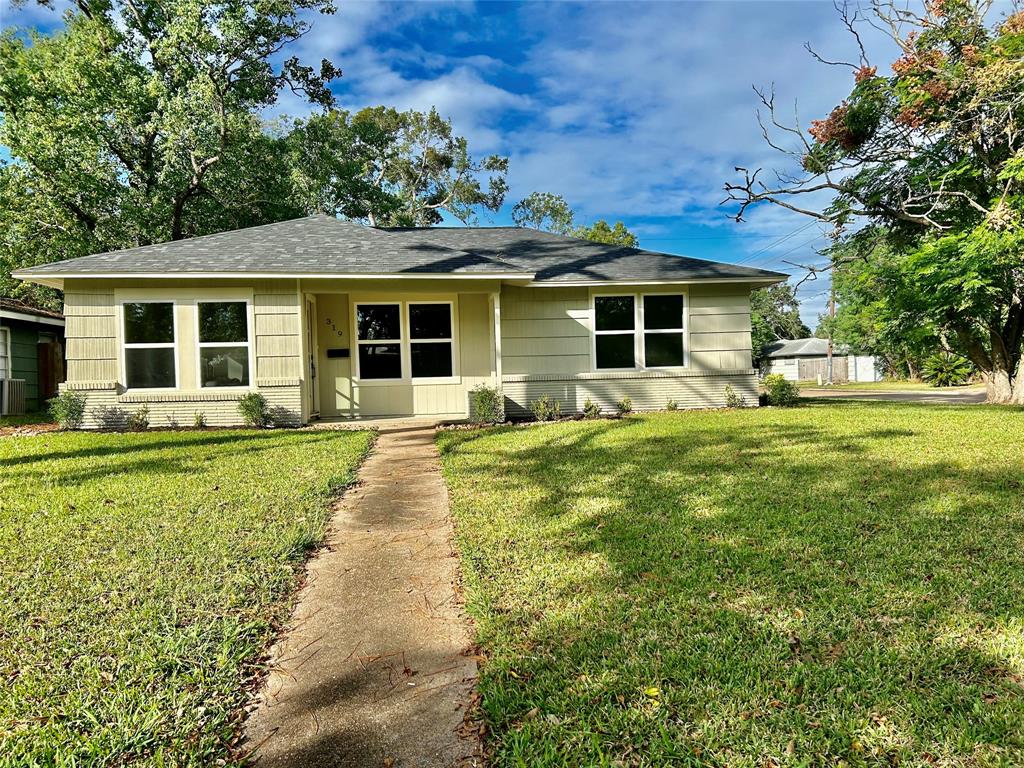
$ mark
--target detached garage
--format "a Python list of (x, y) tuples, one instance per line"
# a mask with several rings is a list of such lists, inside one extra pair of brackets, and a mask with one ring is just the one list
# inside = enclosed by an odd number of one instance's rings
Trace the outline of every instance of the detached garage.
[[(781, 374), (789, 381), (815, 381), (820, 376), (823, 382), (828, 379), (828, 339), (810, 338), (777, 341), (767, 347), (768, 374)], [(836, 344), (833, 350), (833, 362), (832, 381), (837, 382), (872, 382), (881, 380), (875, 358), (870, 356), (852, 354), (845, 345)]]

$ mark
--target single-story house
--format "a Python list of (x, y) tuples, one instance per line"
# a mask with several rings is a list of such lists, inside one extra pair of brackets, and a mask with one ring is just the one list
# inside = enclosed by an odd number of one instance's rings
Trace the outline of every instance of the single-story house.
[[(767, 374), (781, 374), (789, 381), (815, 381), (819, 375), (826, 382), (828, 377), (828, 339), (812, 337), (799, 339), (778, 341), (766, 347)], [(882, 380), (874, 357), (854, 354), (844, 345), (836, 344), (833, 349), (832, 382), (873, 382)]]
[(681, 407), (722, 406), (727, 385), (756, 403), (757, 382), (751, 359), (749, 291), (787, 278), (776, 272), (591, 242), (522, 228), (372, 228), (321, 214), (262, 226), (90, 256), (19, 270), (14, 276), (64, 290), (67, 323), (68, 387), (87, 395), (87, 427), (101, 426), (146, 405), (151, 424), (190, 423), (199, 411), (210, 425), (237, 424), (237, 399), (250, 390), (263, 393), (281, 423), (298, 424), (312, 419), (413, 416), (452, 420), (468, 418), (471, 389), (482, 384), (502, 391), (509, 416), (528, 415), (530, 402), (545, 394), (560, 401), (563, 414), (581, 409), (588, 397), (609, 411), (626, 395), (637, 409), (661, 409), (672, 399)]
[(43, 409), (47, 400), (57, 394), (58, 386), (64, 379), (64, 318), (60, 313), (32, 307), (14, 299), (0, 297), (0, 415), (18, 415)]

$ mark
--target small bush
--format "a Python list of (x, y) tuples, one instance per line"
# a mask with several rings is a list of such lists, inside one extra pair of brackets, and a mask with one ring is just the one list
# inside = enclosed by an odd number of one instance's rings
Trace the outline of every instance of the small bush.
[(557, 420), (561, 414), (561, 406), (559, 401), (551, 399), (548, 395), (544, 394), (538, 399), (530, 403), (530, 409), (537, 421), (550, 421)]
[(65, 390), (56, 397), (48, 401), (49, 414), (62, 429), (75, 430), (80, 428), (84, 419), (86, 403), (86, 398), (84, 394), (71, 390)]
[(630, 413), (633, 409), (632, 401), (629, 396), (625, 396), (615, 404), (620, 414), (623, 415)]
[(195, 411), (193, 418), (193, 429), (201, 429), (207, 426), (206, 418), (204, 413), (200, 411)]
[(601, 413), (600, 406), (589, 398), (587, 398), (584, 403), (582, 411), (583, 418), (588, 419), (595, 419), (600, 417)]
[(674, 399), (670, 398), (666, 404), (666, 410), (671, 411), (676, 411), (679, 407), (678, 402)]
[(725, 403), (728, 408), (737, 408), (746, 407), (747, 404), (745, 396), (735, 391), (735, 390), (730, 383), (725, 386)]
[(959, 386), (967, 383), (973, 371), (971, 363), (963, 357), (947, 352), (940, 352), (929, 357), (922, 363), (922, 376), (927, 383), (935, 387)]
[(238, 400), (238, 409), (246, 426), (261, 428), (268, 426), (270, 418), (266, 399), (260, 392), (248, 392)]
[(149, 407), (144, 404), (141, 408), (128, 414), (125, 420), (125, 428), (129, 431), (146, 431), (149, 427)]
[(501, 393), (495, 388), (480, 384), (470, 392), (471, 413), (475, 422), (481, 424), (498, 424), (504, 420), (503, 407), (503, 399)]
[(765, 377), (764, 383), (767, 391), (768, 403), (773, 406), (790, 407), (796, 405), (799, 399), (799, 389), (796, 383), (786, 380), (782, 374), (771, 374)]

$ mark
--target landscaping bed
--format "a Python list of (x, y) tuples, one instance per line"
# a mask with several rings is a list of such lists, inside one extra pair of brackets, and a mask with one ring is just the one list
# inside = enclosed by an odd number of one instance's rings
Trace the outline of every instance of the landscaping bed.
[(468, 603), (486, 661), (479, 685), (494, 765), (942, 766), (1024, 765), (1024, 412), (1016, 408), (944, 407), (847, 401), (794, 408), (665, 413), (514, 429), (440, 432), (438, 440), (452, 501)]
[(0, 439), (0, 713), (0, 766), (79, 766), (94, 765), (210, 766), (230, 757), (245, 704), (261, 670), (260, 663), (279, 621), (286, 616), (305, 556), (323, 537), (331, 497), (350, 482), (372, 439), (368, 433), (228, 430), (121, 434), (55, 433)]

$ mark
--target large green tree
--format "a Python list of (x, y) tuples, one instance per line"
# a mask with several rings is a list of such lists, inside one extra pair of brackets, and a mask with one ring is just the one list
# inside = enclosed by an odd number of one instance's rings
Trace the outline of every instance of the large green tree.
[(444, 213), (464, 223), (473, 223), (480, 210), (497, 211), (502, 205), (506, 192), (507, 158), (493, 154), (477, 160), (470, 153), (467, 140), (455, 133), (451, 122), (437, 112), (399, 111), (383, 105), (362, 110), (354, 114), (338, 110), (316, 115), (295, 124), (288, 139), (293, 159), (293, 181), (299, 203), (308, 210), (335, 213), (376, 226), (429, 226), (443, 222)]
[(309, 30), (306, 12), (333, 13), (329, 0), (260, 0), (253, 2), (202, 0), (79, 0), (63, 15), (64, 27), (50, 36), (11, 28), (0, 35), (0, 140), (13, 158), (0, 167), (0, 290), (13, 291), (9, 272), (17, 266), (202, 234), (302, 214), (290, 195), (282, 141), (266, 131), (257, 113), (275, 103), (284, 88), (319, 106), (332, 104), (329, 82), (341, 73), (325, 59), (315, 69), (290, 58), (274, 67), (274, 56)]
[(640, 245), (638, 239), (620, 220), (611, 226), (605, 219), (600, 219), (589, 225), (575, 225), (575, 213), (564, 198), (557, 194), (542, 192), (533, 192), (513, 207), (512, 214), (513, 221), (519, 226), (542, 230), (607, 244), (636, 248)]
[(783, 283), (756, 290), (751, 292), (751, 329), (753, 357), (755, 365), (760, 366), (763, 361), (765, 348), (775, 341), (808, 337), (811, 333), (800, 317), (799, 303), (793, 287), (787, 283)]
[[(835, 225), (840, 239), (848, 239), (866, 223), (885, 248), (869, 247), (876, 258), (893, 258), (916, 297), (918, 316), (974, 362), (987, 379), (989, 401), (1024, 403), (1024, 367), (1021, 363), (1024, 334), (1024, 38), (1024, 12), (990, 20), (991, 4), (982, 0), (934, 0), (912, 7), (874, 0), (868, 10), (843, 11), (843, 19), (860, 44), (859, 28), (867, 22), (889, 34), (901, 51), (888, 76), (879, 73), (862, 44), (858, 62), (828, 62), (850, 68), (854, 82), (851, 92), (827, 117), (813, 122), (807, 131), (779, 119), (773, 94), (763, 93), (765, 137), (795, 162), (763, 182), (761, 172), (742, 169), (743, 182), (727, 184), (728, 199), (738, 204), (737, 220), (753, 205), (774, 204)], [(813, 204), (824, 193), (832, 201), (822, 208)]]
[(832, 253), (835, 263), (832, 280), (838, 307), (834, 318), (823, 317), (818, 333), (831, 334), (834, 340), (860, 352), (873, 355), (882, 363), (887, 374), (896, 377), (920, 378), (923, 360), (950, 345), (929, 313), (929, 297), (921, 290), (911, 254), (892, 249), (883, 233), (867, 227), (836, 245)]

